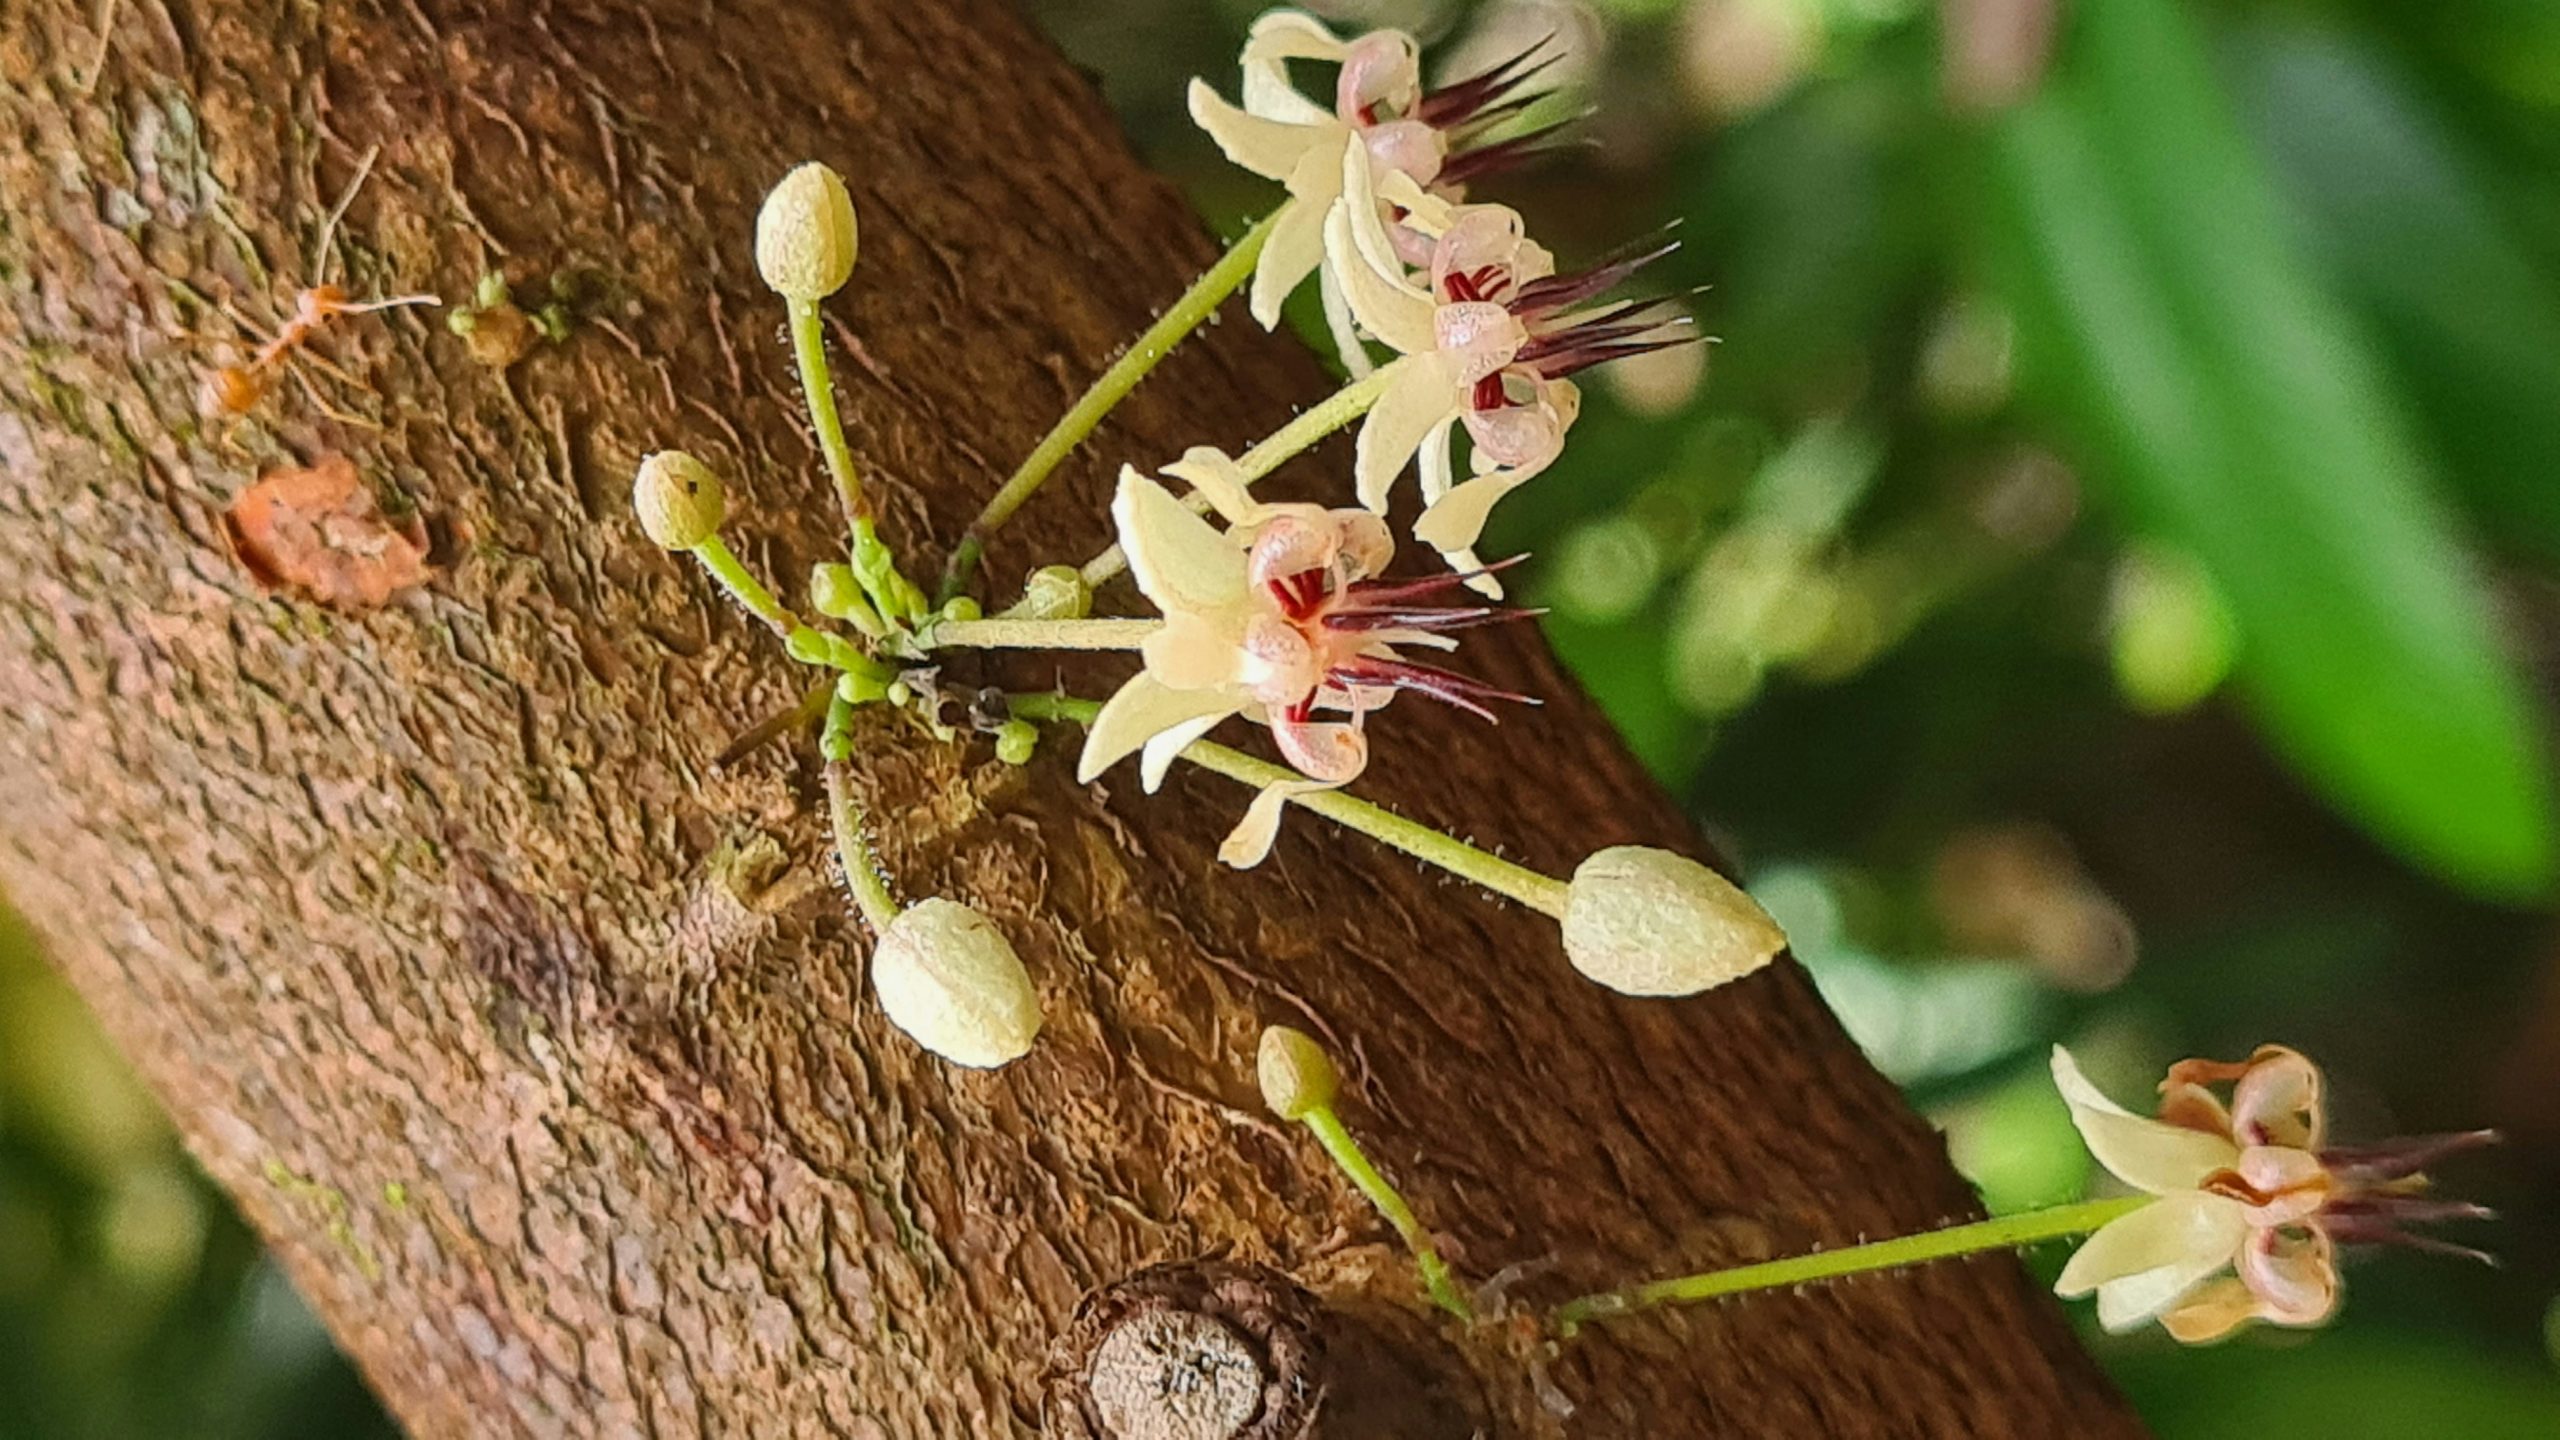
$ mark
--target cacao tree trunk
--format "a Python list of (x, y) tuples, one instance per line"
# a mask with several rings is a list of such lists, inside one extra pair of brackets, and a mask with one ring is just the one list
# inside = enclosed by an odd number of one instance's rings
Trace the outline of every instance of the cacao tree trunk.
[[(1569, 971), (1551, 925), (1299, 814), (1265, 868), (1238, 876), (1212, 859), (1245, 794), (1198, 773), (1145, 798), (1124, 775), (1077, 787), (1067, 738), (1018, 769), (889, 717), (865, 725), (857, 764), (897, 886), (982, 906), (1021, 947), (1050, 1019), (1031, 1057), (992, 1075), (947, 1068), (888, 1028), (865, 991), (866, 940), (830, 886), (806, 742), (715, 769), (725, 742), (796, 695), (774, 644), (629, 523), (628, 478), (645, 449), (682, 444), (732, 476), (732, 543), (790, 592), (841, 536), (746, 239), (761, 190), (798, 159), (828, 159), (851, 179), (864, 229), (854, 286), (829, 306), (850, 430), (892, 538), (924, 573), (1047, 421), (1216, 249), (1176, 195), (1136, 166), (1091, 87), (997, 0), (255, 4), (253, 0), (122, 0), (102, 41), (93, 0), (25, 0), (0, 15), (0, 677), (0, 882), (401, 1421), (418, 1434), (1033, 1434), (1044, 1359), (1083, 1295), (1158, 1262), (1219, 1253), (1288, 1270), (1332, 1308), (1439, 1354), (1442, 1434), (1553, 1431), (1533, 1370), (1576, 1405), (1572, 1435), (2129, 1436), (2139, 1428), (2017, 1265), (1992, 1259), (1639, 1321), (1585, 1336), (1538, 1366), (1519, 1320), (1464, 1335), (1419, 1319), (1401, 1252), (1306, 1137), (1261, 1116), (1249, 1057), (1265, 1022), (1309, 1029), (1345, 1059), (1348, 1119), (1476, 1279), (1519, 1266), (1515, 1306), (1637, 1278), (1926, 1227), (1975, 1213), (1938, 1140), (1857, 1055), (1792, 963), (1684, 1003), (1617, 999)], [(1380, 717), (1368, 794), (1560, 874), (1598, 845), (1696, 841), (1529, 633), (1471, 643), (1474, 667), (1550, 703), (1490, 729), (1416, 705)], [(993, 585), (1097, 548), (1116, 464), (1250, 442), (1325, 389), (1308, 355), (1230, 316), (1173, 358), (992, 548)], [(334, 452), (434, 538), (435, 578), (374, 609), (262, 593), (219, 520), (244, 485)], [(312, 347), (330, 357), (233, 426), (198, 419), (205, 370), (290, 310), (330, 205), (373, 146), (381, 156), (335, 233), (333, 277), (355, 296), (430, 289), (457, 303), (498, 270), (527, 310), (559, 296), (569, 331), (501, 368), (417, 310), (333, 321)], [(1016, 656), (955, 680), (1045, 686), (1060, 667)], [(1344, 449), (1283, 478), (1342, 493)], [(1118, 678), (1108, 663), (1065, 667), (1084, 694)]]

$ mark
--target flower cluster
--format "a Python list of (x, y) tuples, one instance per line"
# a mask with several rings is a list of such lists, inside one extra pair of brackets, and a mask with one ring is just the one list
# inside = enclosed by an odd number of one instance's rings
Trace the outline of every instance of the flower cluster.
[(1145, 667), (1106, 702), (1086, 738), (1078, 778), (1089, 781), (1126, 755), (1142, 752), (1141, 778), (1152, 793), (1179, 752), (1223, 720), (1241, 714), (1269, 728), (1282, 755), (1306, 778), (1264, 786), (1220, 851), (1228, 864), (1248, 868), (1266, 856), (1289, 798), (1354, 781), (1368, 763), (1363, 718), (1408, 689), (1490, 718), (1490, 700), (1528, 701), (1402, 654), (1398, 647), (1447, 647), (1452, 633), (1527, 613), (1493, 606), (1437, 604), (1460, 576), (1397, 583), (1378, 579), (1395, 549), (1387, 526), (1367, 510), (1256, 504), (1234, 480), (1226, 457), (1204, 448), (1166, 470), (1192, 482), (1229, 524), (1222, 533), (1153, 480), (1126, 468), (1113, 509), (1134, 580), (1166, 620), (1143, 644)]
[[(2424, 1166), (2495, 1139), (2486, 1131), (2430, 1136), (2353, 1149), (2328, 1146), (2321, 1072), (2299, 1052), (2270, 1044), (2242, 1063), (2184, 1060), (2163, 1079), (2158, 1118), (2132, 1115), (2098, 1092), (2065, 1049), (2053, 1052), (2053, 1076), (2091, 1153), (2119, 1180), (2157, 1199), (2098, 1230), (2071, 1259), (2056, 1285), (2064, 1297), (2096, 1293), (2099, 1321), (2110, 1330), (2127, 1330), (2156, 1319), (2181, 1342), (2211, 1341), (2255, 1320), (2297, 1327), (2321, 1324), (2333, 1315), (2341, 1295), (2335, 1252), (2340, 1244), (2397, 1244), (2486, 1259), (2480, 1253), (2409, 1233), (2407, 1224), (2489, 1217), (2481, 1206), (2428, 1198)], [(2230, 1084), (2227, 1104), (2210, 1086)]]

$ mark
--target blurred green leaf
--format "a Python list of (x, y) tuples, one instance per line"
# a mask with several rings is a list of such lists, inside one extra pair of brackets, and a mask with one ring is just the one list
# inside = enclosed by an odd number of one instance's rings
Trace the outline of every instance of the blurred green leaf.
[(2545, 889), (2555, 864), (2551, 793), (2537, 720), (2493, 630), (2483, 585), (2397, 416), (2396, 398), (2339, 306), (2306, 278), (2303, 258), (2284, 240), (2273, 192), (2224, 109), (2185, 11), (2171, 0), (2114, 0), (2080, 9), (2063, 65), (2046, 94), (1996, 123), (1986, 145), (1989, 242), (1998, 283), (2019, 313), (2027, 377), (2063, 409), (2093, 470), (2139, 529), (2195, 553), (2227, 597), (2242, 636), (2241, 677), (2276, 745), (2346, 812), (2411, 858), (2481, 892), (2519, 898)]
[(2234, 53), (2253, 131), (2264, 146), (2307, 249), (2327, 262), (2348, 298), (2371, 316), (2466, 496), (2503, 527), (2499, 538), (2551, 557), (2560, 549), (2560, 287), (2540, 271), (2489, 199), (2480, 164), (2381, 55), (2340, 35), (2289, 24), (2254, 28)]
[(2319, 1436), (2326, 1440), (2400, 1440), (2424, 1436), (2459, 1437), (2463, 1440), (2543, 1440), (2560, 1431), (2560, 1380), (2436, 1341), (2349, 1330), (2310, 1336), (2257, 1332), (2219, 1347), (2184, 1349), (2158, 1337), (2143, 1335), (2109, 1356), (2110, 1367), (2155, 1430), (2187, 1440), (2255, 1440), (2269, 1436)]

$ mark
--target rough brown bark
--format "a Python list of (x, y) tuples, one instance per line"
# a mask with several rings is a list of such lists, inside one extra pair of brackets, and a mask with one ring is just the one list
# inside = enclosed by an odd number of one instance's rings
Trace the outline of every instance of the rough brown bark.
[[(35, 0), (0, 15), (0, 677), (0, 879), (400, 1418), (419, 1433), (1001, 1435), (1034, 1427), (1042, 1355), (1082, 1293), (1159, 1260), (1228, 1247), (1340, 1299), (1410, 1292), (1379, 1227), (1305, 1139), (1259, 1118), (1250, 1070), (1258, 1026), (1285, 1020), (1331, 1040), (1351, 1071), (1350, 1118), (1475, 1277), (1525, 1264), (1527, 1298), (1947, 1221), (1972, 1207), (1936, 1139), (1858, 1057), (1792, 964), (1687, 1003), (1620, 1001), (1569, 972), (1551, 926), (1298, 816), (1262, 871), (1221, 872), (1212, 849), (1245, 797), (1216, 779), (1075, 787), (1066, 743), (1019, 771), (881, 720), (859, 761), (899, 884), (981, 904), (1018, 940), (1051, 1020), (1032, 1057), (992, 1076), (942, 1067), (887, 1028), (864, 994), (862, 940), (824, 884), (811, 767), (778, 751), (722, 774), (709, 757), (793, 688), (768, 639), (637, 535), (623, 509), (636, 455), (680, 442), (730, 473), (740, 549), (770, 575), (804, 576), (837, 528), (744, 241), (761, 188), (798, 158), (827, 158), (852, 177), (865, 233), (854, 289), (834, 304), (851, 431), (898, 541), (929, 559), (1078, 385), (1214, 252), (1176, 196), (1136, 168), (1093, 92), (996, 0), (328, 4), (122, 0), (102, 80), (90, 0)], [(1641, 1322), (1575, 1344), (1554, 1371), (1583, 1435), (2132, 1435), (2135, 1424), (2016, 1265), (1989, 1260)], [(1372, 794), (1558, 872), (1606, 842), (1695, 843), (1531, 635), (1470, 646), (1481, 669), (1552, 703), (1491, 730), (1403, 706), (1382, 720)], [(497, 372), (415, 312), (334, 327), (322, 390), (381, 429), (336, 421), (288, 386), (226, 443), (192, 413), (220, 301), (269, 323), (308, 276), (317, 218), (372, 144), (383, 159), (340, 233), (350, 290), (469, 292), (482, 269), (577, 277), (583, 318), (570, 339)], [(256, 473), (335, 450), (430, 521), (445, 569), (432, 584), (367, 614), (262, 596), (223, 546), (218, 512)], [(993, 550), (994, 575), (1093, 549), (1110, 467), (1258, 437), (1323, 386), (1306, 355), (1231, 320), (1177, 356)], [(1523, 1369), (1493, 1345), (1458, 1341), (1482, 1408), (1508, 1434), (1536, 1409)]]

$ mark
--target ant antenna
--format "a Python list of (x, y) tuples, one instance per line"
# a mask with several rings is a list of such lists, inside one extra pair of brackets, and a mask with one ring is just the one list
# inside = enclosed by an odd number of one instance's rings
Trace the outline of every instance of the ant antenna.
[(334, 257), (331, 245), (335, 229), (367, 178), (379, 152), (379, 144), (368, 147), (358, 164), (355, 174), (325, 219), (316, 243), (312, 269), (314, 286), (325, 284), (330, 261)]

